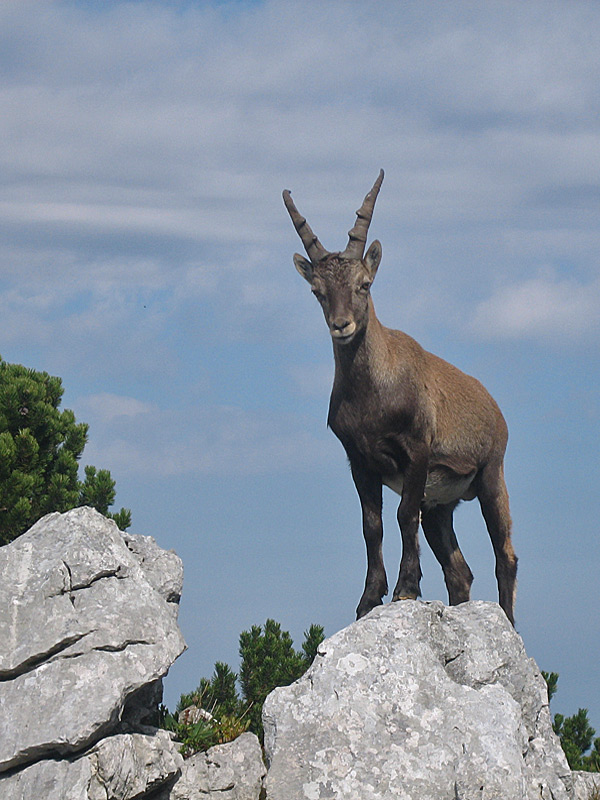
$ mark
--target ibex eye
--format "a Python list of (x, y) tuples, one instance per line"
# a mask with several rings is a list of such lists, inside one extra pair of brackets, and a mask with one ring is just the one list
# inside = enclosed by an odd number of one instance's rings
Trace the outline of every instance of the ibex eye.
[(316, 289), (312, 289), (312, 292), (314, 295), (320, 302), (324, 300), (324, 296), (320, 291)]
[(368, 292), (370, 288), (371, 284), (370, 282), (365, 282), (360, 286), (361, 291), (366, 292)]

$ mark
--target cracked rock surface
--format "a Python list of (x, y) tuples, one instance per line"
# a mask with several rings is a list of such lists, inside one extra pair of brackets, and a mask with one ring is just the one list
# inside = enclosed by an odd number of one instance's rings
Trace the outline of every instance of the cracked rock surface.
[(434, 602), (399, 601), (379, 608), (322, 643), (312, 667), (300, 680), (269, 695), (264, 706), (265, 747), (269, 768), (266, 783), (267, 800), (356, 800), (383, 800), (391, 797), (408, 800), (570, 800), (573, 796), (571, 774), (558, 740), (552, 730), (545, 683), (534, 661), (527, 657), (522, 641), (496, 603), (472, 602), (453, 607)]
[(155, 800), (259, 800), (262, 787), (262, 781), (266, 771), (262, 757), (262, 750), (257, 737), (252, 733), (246, 732), (230, 743), (212, 747), (208, 751), (195, 754), (184, 762), (180, 778), (171, 790), (158, 795)]
[[(175, 620), (182, 579), (182, 564), (176, 554), (163, 552), (151, 538), (121, 533), (115, 524), (90, 508), (78, 508), (63, 514), (49, 514), (11, 544), (0, 549), (0, 774), (10, 769), (12, 777), (27, 766), (39, 762), (38, 771), (62, 756), (72, 757), (116, 731), (127, 702), (158, 682), (186, 646)], [(75, 770), (73, 780), (85, 780)], [(66, 760), (55, 768), (65, 771)], [(42, 781), (37, 797), (50, 796), (41, 791)], [(78, 769), (84, 773), (87, 768), (82, 763)]]
[(573, 771), (573, 800), (589, 800), (594, 797), (595, 792), (600, 795), (600, 774), (580, 771)]
[(60, 760), (55, 759), (39, 761), (0, 780), (0, 796), (16, 800), (32, 800), (38, 798), (45, 800), (128, 800), (137, 800), (151, 794), (154, 789), (177, 777), (184, 762), (166, 731), (158, 730), (149, 735), (139, 733), (129, 734), (116, 734), (102, 739), (81, 756)]

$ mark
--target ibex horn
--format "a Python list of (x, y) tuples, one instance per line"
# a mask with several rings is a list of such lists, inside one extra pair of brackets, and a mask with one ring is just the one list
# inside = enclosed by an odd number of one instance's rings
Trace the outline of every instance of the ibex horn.
[(349, 237), (349, 242), (344, 253), (346, 256), (359, 259), (363, 257), (366, 243), (368, 230), (373, 213), (374, 207), (384, 176), (384, 171), (381, 169), (378, 177), (369, 193), (366, 196), (360, 209), (356, 212), (357, 218), (355, 225), (348, 233)]
[(328, 251), (323, 247), (318, 238), (313, 232), (305, 219), (298, 211), (293, 201), (289, 190), (283, 190), (283, 200), (292, 220), (293, 224), (301, 239), (308, 256), (312, 262), (316, 262), (328, 255)]

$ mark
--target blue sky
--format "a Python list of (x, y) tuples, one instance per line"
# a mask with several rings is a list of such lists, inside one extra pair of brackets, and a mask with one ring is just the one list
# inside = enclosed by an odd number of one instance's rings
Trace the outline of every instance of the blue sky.
[[(333, 633), (352, 621), (364, 581), (365, 557), (359, 507), (341, 446), (325, 425), (333, 366), (330, 340), (317, 304), (293, 267), (292, 254), (302, 248), (280, 199), (287, 187), (326, 248), (344, 248), (358, 206), (382, 166), (386, 172), (370, 233), (381, 240), (384, 257), (372, 292), (379, 317), (482, 381), (499, 402), (511, 430), (506, 466), (520, 567), (516, 622), (531, 657), (561, 676), (553, 710), (571, 714), (586, 705), (600, 734), (599, 340), (600, 329), (600, 7), (592, 2), (311, 2), (216, 3), (170, 2), (97, 3), (12, 0), (0, 4), (1, 131), (0, 352), (4, 358), (63, 377), (66, 406), (92, 427), (82, 463), (110, 469), (117, 482), (117, 504), (133, 509), (133, 529), (180, 553), (186, 567), (180, 620), (189, 648), (166, 679), (166, 699), (172, 705), (221, 659), (237, 666), (238, 633), (273, 616), (299, 641), (312, 621)], [(492, 552), (479, 510), (472, 502), (457, 510), (457, 535), (475, 576), (473, 597), (496, 600)], [(390, 580), (394, 580), (400, 555), (394, 495), (385, 495), (385, 557)], [(440, 569), (423, 542), (424, 599), (446, 599)]]

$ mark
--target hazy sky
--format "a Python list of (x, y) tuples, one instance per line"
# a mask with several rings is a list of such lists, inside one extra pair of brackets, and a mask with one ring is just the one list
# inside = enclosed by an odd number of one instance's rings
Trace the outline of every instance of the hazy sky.
[[(600, 735), (600, 474), (598, 454), (600, 439), (600, 6), (593, 2), (357, 2), (353, 0), (237, 2), (57, 2), (6, 0), (0, 4), (1, 114), (0, 273), (1, 355), (7, 359), (63, 377), (66, 406), (92, 427), (82, 463), (110, 469), (117, 482), (117, 504), (133, 509), (133, 532), (151, 535), (184, 558), (185, 580), (180, 619), (189, 648), (166, 680), (166, 699), (171, 706), (221, 659), (237, 667), (238, 633), (273, 616), (299, 643), (311, 622), (324, 624), (328, 636), (352, 621), (366, 573), (359, 504), (340, 444), (325, 425), (333, 366), (330, 340), (318, 305), (293, 267), (292, 254), (303, 249), (280, 199), (287, 187), (326, 248), (344, 248), (356, 209), (382, 167), (387, 171), (369, 234), (383, 243), (383, 260), (372, 292), (379, 318), (482, 380), (503, 408), (510, 430), (507, 470), (520, 572), (516, 619), (528, 651), (543, 668), (561, 673), (553, 710), (569, 714), (586, 705)], [(473, 502), (459, 507), (456, 527), (463, 551), (475, 575), (474, 598), (497, 599), (492, 551), (478, 507)], [(385, 559), (392, 586), (401, 554), (393, 494), (385, 494)], [(439, 567), (423, 542), (423, 599), (447, 599)]]

